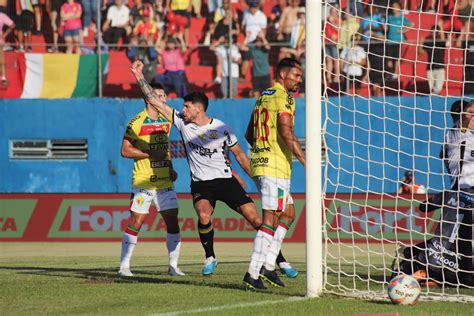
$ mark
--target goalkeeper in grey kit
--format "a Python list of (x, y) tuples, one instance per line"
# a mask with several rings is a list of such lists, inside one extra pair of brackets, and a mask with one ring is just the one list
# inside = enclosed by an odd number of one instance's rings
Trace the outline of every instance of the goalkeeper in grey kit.
[(474, 209), (474, 101), (457, 101), (452, 104), (451, 113), (455, 126), (446, 132), (444, 143), (440, 156), (444, 160), (451, 182), (450, 188), (433, 196), (419, 205), (419, 210), (423, 212), (430, 212), (441, 208), (441, 219), (433, 237), (412, 247), (405, 248), (402, 254), (404, 258), (400, 258), (400, 271), (409, 274), (413, 274), (420, 282), (442, 283), (446, 286), (474, 286), (473, 249), (473, 224), (472, 213)]

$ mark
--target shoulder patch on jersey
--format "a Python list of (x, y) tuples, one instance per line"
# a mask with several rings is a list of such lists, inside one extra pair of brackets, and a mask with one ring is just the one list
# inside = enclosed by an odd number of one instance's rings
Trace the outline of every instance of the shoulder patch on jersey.
[(262, 93), (262, 95), (271, 95), (275, 94), (276, 90), (274, 89), (266, 89), (268, 90), (264, 90)]

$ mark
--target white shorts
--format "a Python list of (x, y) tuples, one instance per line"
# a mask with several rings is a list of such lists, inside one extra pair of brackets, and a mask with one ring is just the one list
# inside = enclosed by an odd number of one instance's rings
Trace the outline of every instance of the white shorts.
[(293, 204), (293, 200), (290, 193), (290, 184), (291, 180), (287, 179), (264, 176), (258, 176), (253, 178), (254, 179), (261, 196), (262, 208), (267, 210), (280, 211), (285, 211), (287, 204)]
[(152, 201), (156, 207), (158, 212), (174, 209), (178, 209), (178, 202), (176, 193), (174, 188), (156, 190), (144, 189), (132, 188), (132, 196), (130, 202), (130, 210), (137, 213), (144, 214), (148, 214)]

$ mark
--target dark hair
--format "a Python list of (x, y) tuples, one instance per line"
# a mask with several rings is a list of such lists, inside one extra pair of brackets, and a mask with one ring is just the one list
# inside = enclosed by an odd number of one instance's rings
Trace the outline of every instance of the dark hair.
[(467, 100), (458, 100), (453, 103), (452, 102), (451, 108), (450, 110), (453, 121), (455, 123), (461, 119), (462, 112), (465, 112), (466, 110), (469, 106), (470, 101), (469, 103)]
[(153, 89), (157, 89), (164, 90), (164, 89), (163, 85), (157, 82), (151, 82), (150, 85)]
[(278, 78), (278, 74), (282, 71), (288, 70), (292, 68), (297, 67), (302, 68), (302, 67), (301, 63), (297, 60), (293, 58), (283, 58), (278, 64), (276, 70), (276, 75)]
[(209, 101), (207, 96), (204, 93), (200, 92), (191, 92), (184, 97), (184, 101), (187, 102), (191, 101), (193, 103), (200, 103), (204, 106), (204, 110), (207, 111)]

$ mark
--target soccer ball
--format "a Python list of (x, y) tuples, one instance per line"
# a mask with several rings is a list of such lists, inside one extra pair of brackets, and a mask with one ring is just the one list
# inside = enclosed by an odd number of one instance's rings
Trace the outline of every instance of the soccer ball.
[(419, 284), (415, 278), (409, 275), (401, 274), (392, 279), (389, 283), (388, 290), (388, 295), (393, 304), (408, 305), (412, 305), (416, 304), (419, 298), (421, 293), (421, 289)]

